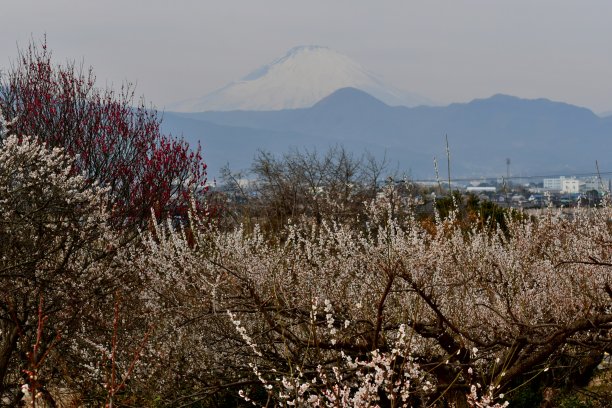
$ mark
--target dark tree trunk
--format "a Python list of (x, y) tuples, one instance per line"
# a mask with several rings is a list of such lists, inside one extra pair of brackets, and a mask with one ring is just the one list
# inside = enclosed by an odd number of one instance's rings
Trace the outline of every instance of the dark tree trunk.
[(5, 380), (9, 365), (10, 359), (16, 348), (18, 336), (18, 327), (13, 323), (6, 320), (0, 323), (0, 327), (2, 335), (0, 338), (0, 396), (5, 390)]

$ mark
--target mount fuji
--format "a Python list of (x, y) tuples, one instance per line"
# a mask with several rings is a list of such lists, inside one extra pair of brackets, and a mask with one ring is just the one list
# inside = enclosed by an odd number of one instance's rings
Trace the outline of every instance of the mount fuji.
[(259, 111), (307, 108), (341, 88), (351, 87), (365, 92), (391, 106), (405, 106), (432, 105), (431, 101), (419, 95), (399, 90), (385, 83), (378, 77), (348, 57), (329, 48), (320, 46), (299, 46), (290, 50), (281, 58), (250, 73), (241, 80), (233, 82), (220, 89), (202, 97), (173, 104), (167, 107), (169, 111), (185, 112), (226, 111), (240, 110)]

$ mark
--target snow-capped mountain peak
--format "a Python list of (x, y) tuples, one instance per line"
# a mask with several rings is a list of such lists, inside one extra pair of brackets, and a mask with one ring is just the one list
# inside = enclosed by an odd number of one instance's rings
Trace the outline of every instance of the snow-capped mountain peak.
[(379, 78), (348, 57), (327, 47), (311, 45), (294, 47), (282, 57), (253, 71), (243, 78), (203, 97), (178, 103), (170, 106), (169, 110), (190, 112), (203, 111), (258, 110), (277, 110), (309, 107), (340, 88), (352, 87), (364, 91), (390, 105), (401, 105), (412, 106), (429, 103), (425, 98), (404, 92), (387, 85)]

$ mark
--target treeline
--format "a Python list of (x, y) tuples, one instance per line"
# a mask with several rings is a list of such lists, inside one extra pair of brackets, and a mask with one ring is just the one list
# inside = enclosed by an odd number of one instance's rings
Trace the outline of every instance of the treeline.
[(336, 146), (322, 152), (305, 149), (295, 149), (281, 156), (262, 151), (258, 152), (249, 171), (234, 172), (227, 166), (222, 169), (219, 187), (212, 191), (208, 198), (211, 205), (222, 210), (223, 216), (219, 224), (229, 228), (242, 224), (248, 226), (257, 225), (274, 236), (291, 220), (295, 221), (303, 217), (314, 220), (319, 225), (324, 217), (339, 222), (365, 225), (368, 202), (385, 197), (392, 203), (391, 216), (396, 218), (415, 217), (425, 225), (433, 225), (436, 217), (447, 218), (451, 215), (468, 230), (475, 225), (491, 230), (498, 226), (505, 230), (507, 219), (521, 219), (526, 217), (519, 211), (502, 207), (492, 201), (480, 200), (475, 194), (463, 194), (450, 190), (441, 182), (436, 186), (428, 187), (412, 182), (409, 176), (399, 173), (385, 157), (380, 160), (368, 153), (358, 156), (341, 146)]

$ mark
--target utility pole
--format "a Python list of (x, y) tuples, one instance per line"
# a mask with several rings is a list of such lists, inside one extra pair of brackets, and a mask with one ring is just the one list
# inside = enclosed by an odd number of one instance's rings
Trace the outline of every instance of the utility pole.
[(507, 208), (511, 207), (508, 197), (509, 182), (510, 172), (510, 158), (506, 158), (506, 165), (507, 169), (506, 176), (506, 180), (504, 184), (505, 194), (505, 199)]
[(506, 158), (507, 175), (506, 177), (508, 181), (509, 180), (510, 174), (510, 168), (511, 160), (510, 158)]

